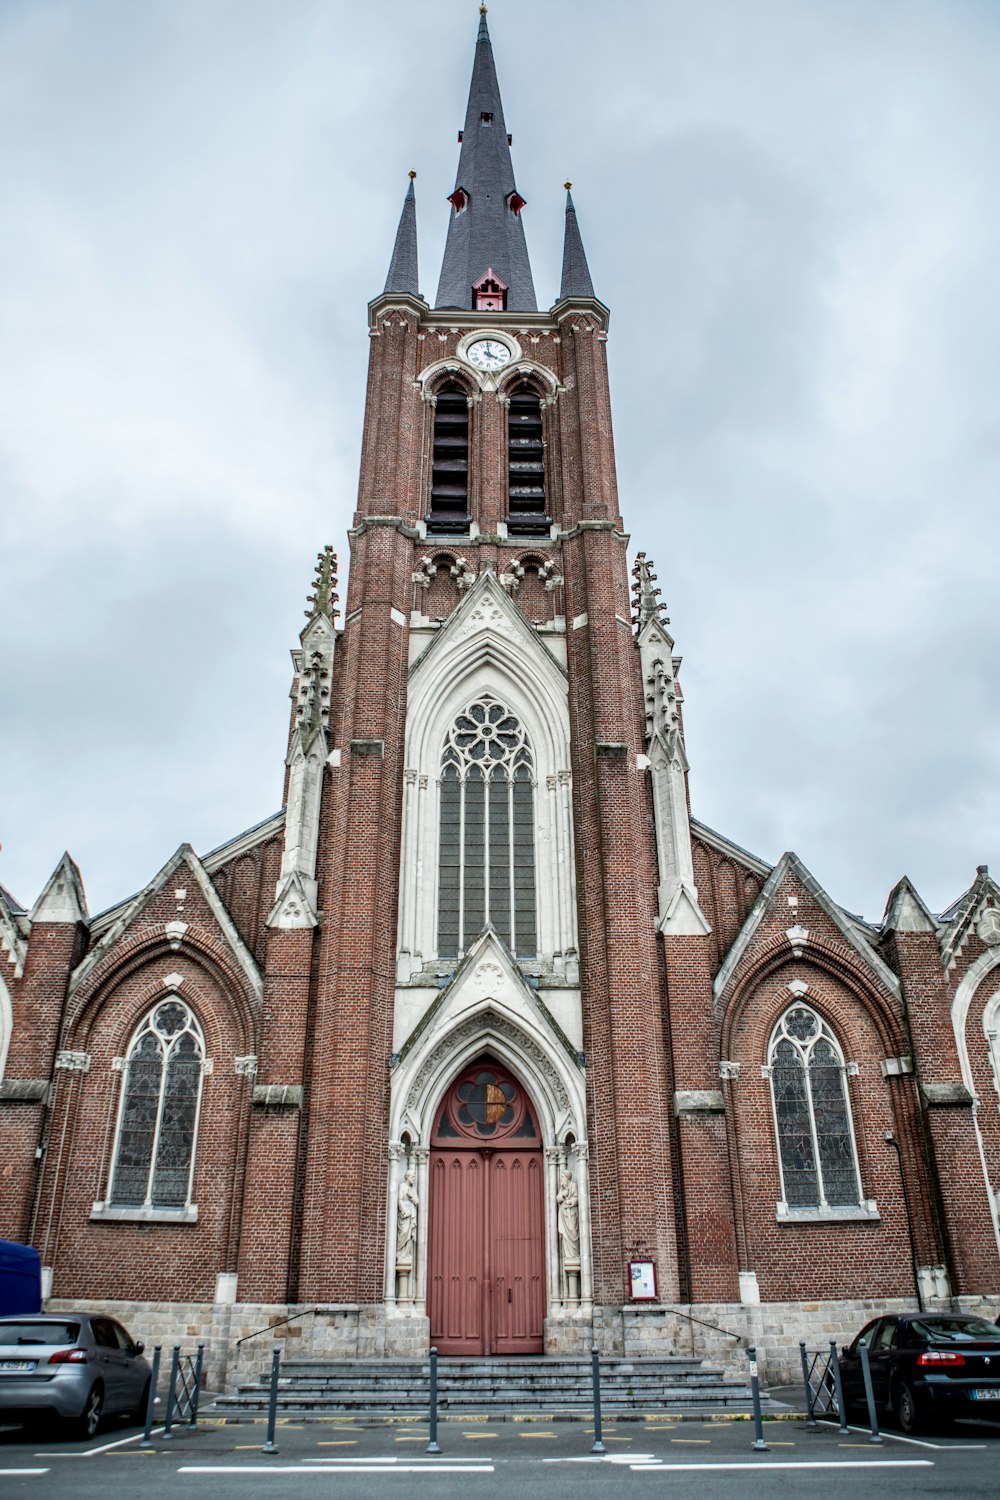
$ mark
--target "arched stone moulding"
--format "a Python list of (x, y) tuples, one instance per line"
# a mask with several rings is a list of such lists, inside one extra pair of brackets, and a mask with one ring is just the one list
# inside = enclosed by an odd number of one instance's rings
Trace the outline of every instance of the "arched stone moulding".
[[(952, 1021), (964, 1084), (973, 1098), (973, 1121), (988, 1203), (992, 1219), (998, 1254), (1000, 1259), (1000, 1204), (998, 1200), (999, 1184), (992, 1181), (978, 1117), (980, 1107), (969, 1057), (968, 1029), (969, 1017), (974, 1001), (983, 1005), (982, 1026), (993, 1059), (999, 1054), (996, 1044), (990, 1047), (988, 1010), (1000, 1020), (1000, 1012), (989, 1003), (993, 999), (992, 990), (983, 983), (1000, 967), (1000, 948), (992, 946), (972, 963), (957, 988), (952, 1006)], [(977, 995), (982, 985), (986, 991), (980, 1000)]]
[[(419, 1202), (415, 1261), (409, 1281), (409, 1312), (422, 1317), (426, 1311), (430, 1140), (437, 1110), (449, 1085), (462, 1069), (486, 1053), (507, 1067), (521, 1082), (535, 1105), (545, 1158), (544, 1200), (547, 1313), (574, 1310), (590, 1317), (592, 1300), (592, 1271), (585, 1091), (582, 1069), (548, 1032), (500, 1009), (491, 995), (471, 1010), (465, 1008), (446, 1029), (433, 1029), (398, 1066), (391, 1079), (390, 1132), (385, 1295), (387, 1304), (396, 1304), (396, 1241), (398, 1190), (408, 1165), (416, 1165)], [(580, 1206), (580, 1300), (566, 1298), (566, 1281), (560, 1264), (556, 1197), (561, 1167), (568, 1162), (576, 1180)]]
[(541, 966), (566, 978), (568, 985), (578, 983), (577, 931), (571, 800), (570, 744), (567, 676), (512, 604), (493, 574), (484, 574), (464, 598), (434, 642), (412, 667), (406, 738), (397, 978), (404, 983), (437, 956), (439, 785), (441, 756), (448, 727), (475, 699), (489, 693), (519, 718), (529, 736), (535, 765), (535, 851), (538, 951)]

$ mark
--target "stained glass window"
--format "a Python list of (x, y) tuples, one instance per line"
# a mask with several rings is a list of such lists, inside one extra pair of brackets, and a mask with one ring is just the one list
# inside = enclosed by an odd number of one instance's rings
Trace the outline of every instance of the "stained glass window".
[(455, 957), (470, 945), (489, 922), (518, 956), (532, 957), (536, 950), (536, 916), (533, 788), (533, 757), (525, 732), (518, 719), (496, 700), (484, 696), (458, 717), (447, 735), (441, 763), (440, 804), (438, 947), (441, 957)]
[(155, 1006), (132, 1041), (126, 1060), (121, 1111), (109, 1199), (113, 1206), (183, 1208), (189, 1201), (203, 1069), (204, 1045), (201, 1031), (190, 1009), (175, 996)]
[(789, 1209), (834, 1207), (860, 1204), (861, 1192), (846, 1083), (846, 1068), (839, 1045), (828, 1027), (811, 1008), (800, 1003), (791, 1007), (782, 1017), (772, 1037), (769, 1058), (780, 1167), (784, 1201)]

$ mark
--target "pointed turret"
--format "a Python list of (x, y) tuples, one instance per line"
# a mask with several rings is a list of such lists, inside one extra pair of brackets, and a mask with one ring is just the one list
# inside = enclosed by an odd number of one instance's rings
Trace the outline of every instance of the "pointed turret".
[(580, 232), (575, 208), (570, 190), (572, 185), (568, 181), (565, 185), (567, 194), (560, 300), (573, 297), (596, 297)]
[[(435, 306), (471, 309), (477, 305), (535, 312), (537, 305), (521, 216), (524, 200), (516, 190), (507, 133), (486, 18), (486, 7), (481, 5), (481, 17), (455, 190), (450, 197), (452, 210)], [(473, 287), (490, 273), (491, 288), (476, 295)]]
[(416, 173), (411, 170), (409, 185), (404, 200), (385, 286), (384, 293), (405, 293), (419, 297), (418, 280), (418, 254), (414, 181)]

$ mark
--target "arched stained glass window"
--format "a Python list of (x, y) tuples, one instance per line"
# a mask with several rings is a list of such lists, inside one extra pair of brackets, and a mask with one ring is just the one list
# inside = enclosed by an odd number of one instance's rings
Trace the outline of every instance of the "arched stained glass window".
[(126, 1057), (121, 1110), (109, 1196), (110, 1205), (121, 1207), (183, 1208), (189, 1203), (205, 1051), (201, 1029), (187, 1005), (174, 996), (156, 1006), (135, 1035)]
[(447, 736), (441, 762), (439, 872), (438, 950), (441, 957), (457, 957), (490, 922), (517, 955), (529, 958), (537, 952), (532, 754), (523, 726), (500, 702), (484, 696), (456, 719)]
[(798, 1003), (785, 1012), (772, 1035), (769, 1058), (783, 1198), (788, 1209), (858, 1205), (862, 1198), (846, 1082), (846, 1069), (841, 1049), (829, 1028), (811, 1008)]

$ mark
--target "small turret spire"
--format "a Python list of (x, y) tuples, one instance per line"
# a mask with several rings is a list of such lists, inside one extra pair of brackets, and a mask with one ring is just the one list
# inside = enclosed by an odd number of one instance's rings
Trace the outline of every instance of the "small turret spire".
[(452, 208), (435, 307), (469, 309), (475, 306), (473, 287), (491, 268), (502, 287), (505, 310), (536, 311), (537, 306), (521, 213), (526, 202), (516, 190), (507, 132), (486, 17), (486, 6), (481, 6), (475, 57), (455, 188), (449, 199)]
[(418, 282), (418, 256), (414, 180), (417, 172), (411, 170), (409, 174), (410, 181), (404, 200), (385, 286), (384, 293), (406, 293), (419, 297)]
[(563, 258), (560, 299), (577, 296), (596, 297), (583, 245), (571, 192), (572, 183), (568, 181), (564, 184), (567, 194)]
[(665, 611), (665, 606), (661, 601), (661, 590), (657, 585), (657, 576), (645, 552), (638, 552), (632, 571), (632, 602), (633, 616), (637, 631), (641, 633), (644, 627), (652, 620), (663, 626), (669, 625), (670, 621)]
[(305, 611), (307, 617), (310, 621), (318, 615), (324, 616), (335, 624), (340, 594), (336, 593), (338, 580), (338, 563), (337, 556), (331, 545), (327, 544), (317, 556), (313, 586), (313, 592), (307, 599), (310, 608)]

